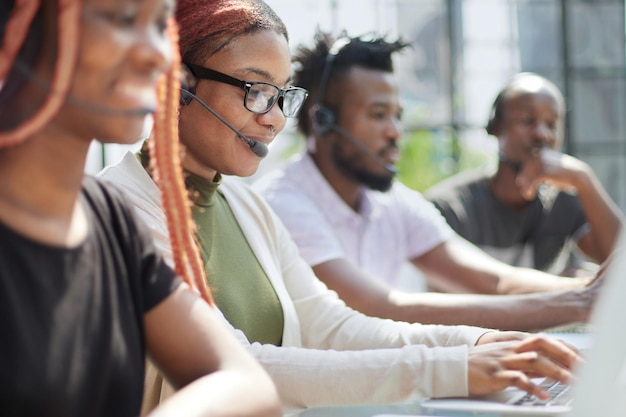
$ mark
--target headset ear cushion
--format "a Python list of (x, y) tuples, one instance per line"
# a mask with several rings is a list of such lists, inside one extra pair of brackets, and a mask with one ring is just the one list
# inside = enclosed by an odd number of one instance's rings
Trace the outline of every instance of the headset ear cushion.
[(192, 97), (189, 95), (185, 94), (185, 92), (189, 92), (189, 90), (185, 88), (181, 87), (181, 92), (179, 100), (179, 102), (181, 106), (185, 106), (189, 104), (192, 100)]
[(192, 96), (184, 93), (189, 92), (195, 95), (195, 81), (193, 73), (189, 67), (185, 63), (181, 63), (181, 75), (180, 73), (181, 81), (181, 92), (179, 101), (181, 106), (185, 106), (189, 104), (192, 100)]
[(316, 106), (313, 114), (312, 121), (313, 130), (317, 135), (321, 136), (325, 136), (331, 133), (332, 129), (336, 122), (335, 114), (332, 110), (326, 107), (322, 106)]

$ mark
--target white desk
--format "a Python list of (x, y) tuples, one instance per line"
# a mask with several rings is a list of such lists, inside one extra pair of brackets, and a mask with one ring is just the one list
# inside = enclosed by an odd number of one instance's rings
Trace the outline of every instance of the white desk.
[(412, 404), (390, 405), (351, 406), (333, 407), (318, 407), (309, 409), (289, 416), (290, 417), (372, 417), (376, 415), (388, 414), (403, 415), (418, 415), (421, 411), (417, 402)]
[(313, 408), (297, 413), (287, 415), (284, 417), (387, 417), (405, 416), (416, 417), (428, 416), (465, 417), (499, 417), (492, 414), (487, 414), (460, 412), (448, 412), (444, 414), (433, 412), (428, 412), (420, 408), (418, 402), (412, 404), (392, 405), (355, 406), (333, 407), (319, 407)]

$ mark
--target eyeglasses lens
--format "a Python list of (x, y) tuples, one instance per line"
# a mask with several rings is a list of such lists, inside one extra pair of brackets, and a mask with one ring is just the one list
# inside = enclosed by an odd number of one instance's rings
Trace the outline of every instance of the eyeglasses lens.
[(256, 113), (267, 113), (273, 105), (280, 91), (274, 86), (267, 84), (255, 84), (250, 87), (247, 95), (246, 104), (247, 109)]
[(302, 106), (307, 96), (306, 91), (299, 89), (290, 89), (285, 92), (282, 108), (283, 112), (286, 117), (295, 117), (298, 113)]
[[(246, 108), (250, 111), (260, 114), (267, 113), (273, 106), (276, 102), (280, 94), (280, 90), (276, 87), (272, 85), (263, 83), (258, 83), (250, 86), (247, 93), (246, 102)], [(296, 88), (290, 88), (285, 91), (283, 96), (279, 103), (285, 117), (295, 117), (299, 111), (307, 96), (306, 90)]]

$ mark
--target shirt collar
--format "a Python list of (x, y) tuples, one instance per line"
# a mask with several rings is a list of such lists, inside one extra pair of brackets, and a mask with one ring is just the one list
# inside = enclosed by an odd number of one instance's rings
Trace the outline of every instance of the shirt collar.
[(215, 204), (217, 191), (222, 182), (222, 177), (218, 172), (213, 180), (210, 180), (185, 170), (185, 182), (186, 186), (189, 191), (190, 197), (194, 204), (201, 207), (209, 207)]

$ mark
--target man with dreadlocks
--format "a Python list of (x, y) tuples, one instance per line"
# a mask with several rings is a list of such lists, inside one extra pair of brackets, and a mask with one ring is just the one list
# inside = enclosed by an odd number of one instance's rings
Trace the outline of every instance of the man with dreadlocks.
[(168, 113), (176, 109), (179, 79), (176, 28), (173, 18), (174, 2), (170, 0), (113, 1), (109, 0), (13, 0), (0, 3), (0, 29), (3, 43), (0, 52), (0, 322), (0, 415), (15, 417), (133, 417), (139, 414), (142, 397), (146, 351), (180, 391), (152, 414), (156, 416), (275, 416), (281, 414), (274, 386), (262, 369), (223, 327), (219, 314), (209, 305), (212, 301), (199, 267), (186, 206), (166, 208), (171, 225), (177, 269), (187, 286), (163, 260), (152, 241), (149, 231), (135, 216), (131, 206), (118, 190), (84, 174), (85, 160), (93, 137), (105, 143), (131, 143), (137, 140), (147, 113), (155, 114), (154, 169), (165, 197), (184, 193), (177, 159), (176, 136), (169, 135)]
[[(255, 184), (288, 228), (302, 255), (314, 269), (316, 275), (352, 307), (368, 315), (412, 322), (442, 324), (463, 324), (510, 330), (536, 330), (567, 323), (587, 320), (601, 281), (587, 287), (588, 279), (573, 279), (558, 277), (534, 270), (511, 267), (492, 258), (468, 242), (456, 236), (434, 206), (419, 193), (394, 180), (396, 172), (394, 164), (398, 159), (402, 109), (398, 84), (393, 73), (392, 56), (407, 46), (400, 41), (389, 41), (381, 37), (371, 39), (340, 37), (337, 41), (327, 34), (319, 33), (313, 48), (301, 47), (296, 58), (299, 68), (295, 76), (296, 82), (312, 93), (299, 115), (298, 129), (308, 140), (308, 149), (284, 167), (269, 174)], [(408, 261), (420, 269), (431, 286), (437, 290), (465, 294), (411, 293), (394, 290), (400, 270)]]

